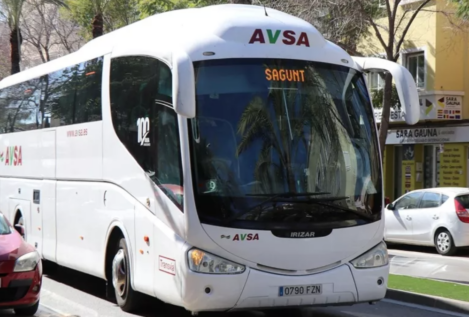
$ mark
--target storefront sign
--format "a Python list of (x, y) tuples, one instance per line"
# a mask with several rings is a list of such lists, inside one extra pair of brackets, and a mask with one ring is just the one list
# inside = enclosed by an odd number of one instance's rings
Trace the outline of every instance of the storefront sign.
[(403, 158), (402, 162), (403, 170), (402, 168), (403, 176), (402, 178), (403, 182), (404, 194), (415, 189), (415, 176), (414, 178), (415, 162), (414, 160), (415, 156), (415, 152), (414, 145), (403, 145)]
[(389, 130), (387, 135), (386, 144), (404, 144), (441, 143), (448, 143), (469, 142), (469, 126), (459, 126), (457, 127), (431, 128), (417, 128), (411, 129)]
[[(391, 109), (390, 112), (390, 122), (401, 122), (405, 121), (404, 116), (404, 112), (398, 109)], [(381, 122), (382, 114), (382, 109), (374, 109), (374, 114), (376, 122), (379, 123)]]
[[(419, 98), (420, 106), (420, 121), (425, 120), (462, 120), (462, 96), (440, 95), (431, 95)], [(397, 108), (391, 108), (390, 113), (390, 122), (401, 122), (405, 121), (403, 112)], [(374, 109), (374, 113), (376, 122), (380, 123), (382, 116), (382, 109)]]
[(440, 166), (439, 181), (439, 185), (445, 187), (454, 187), (452, 186), (461, 187), (466, 187), (466, 156), (465, 145), (452, 144), (450, 145), (446, 145), (442, 153), (440, 153)]

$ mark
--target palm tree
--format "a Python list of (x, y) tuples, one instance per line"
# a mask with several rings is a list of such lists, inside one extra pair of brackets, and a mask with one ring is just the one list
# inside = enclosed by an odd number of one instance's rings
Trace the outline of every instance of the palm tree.
[[(260, 183), (263, 190), (271, 193), (283, 191), (283, 188), (278, 188), (278, 184), (288, 184), (288, 192), (296, 192), (295, 176), (293, 166), (297, 155), (302, 155), (301, 160), (310, 160), (311, 145), (320, 150), (322, 154), (326, 153), (326, 159), (320, 164), (316, 164), (316, 171), (325, 175), (336, 169), (340, 146), (340, 133), (337, 127), (337, 116), (332, 101), (328, 99), (329, 94), (318, 76), (309, 70), (308, 81), (304, 83), (304, 87), (315, 94), (297, 94), (296, 83), (292, 83), (287, 87), (271, 87), (276, 89), (271, 89), (266, 103), (259, 97), (255, 97), (244, 111), (238, 125), (238, 133), (243, 137), (237, 149), (238, 156), (245, 151), (257, 140), (262, 140), (262, 148), (257, 163), (254, 177)], [(273, 162), (271, 152), (277, 153), (279, 162)], [(329, 184), (333, 184), (335, 177), (331, 179), (326, 176), (325, 181)], [(298, 154), (302, 144), (307, 153)], [(312, 142), (306, 137), (308, 133), (311, 137)], [(273, 107), (268, 107), (270, 102)], [(319, 142), (323, 146), (318, 146)], [(312, 174), (309, 179), (313, 179)], [(309, 183), (307, 187), (312, 187)]]
[[(14, 74), (20, 72), (21, 49), (22, 39), (20, 24), (21, 16), (24, 4), (27, 0), (0, 0), (0, 5), (2, 8), (1, 13), (6, 19), (10, 29), (10, 36), (11, 58), (11, 74)], [(66, 4), (61, 0), (36, 0), (43, 2), (66, 7)]]
[(92, 31), (93, 39), (98, 37), (104, 34), (104, 13), (105, 11), (107, 6), (111, 0), (92, 0), (93, 7), (94, 11), (94, 17), (91, 24), (92, 24)]

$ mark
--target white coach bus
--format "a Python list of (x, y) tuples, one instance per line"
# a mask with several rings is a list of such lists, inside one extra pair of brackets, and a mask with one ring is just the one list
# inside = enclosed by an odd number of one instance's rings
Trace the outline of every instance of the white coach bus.
[(417, 89), (410, 73), (398, 64), (375, 58), (353, 58), (339, 47), (325, 40), (311, 24), (288, 14), (258, 6), (222, 5), (193, 9), (184, 9), (153, 16), (91, 41), (76, 52), (9, 77), (0, 82), (0, 207), (44, 259), (103, 279), (124, 312), (134, 309), (142, 292), (192, 312), (280, 308), (321, 305), (336, 305), (378, 301), (385, 296), (389, 267), (384, 235), (382, 168), (376, 125), (364, 75), (369, 70), (386, 70), (393, 75), (407, 123), (414, 124), (420, 119)]

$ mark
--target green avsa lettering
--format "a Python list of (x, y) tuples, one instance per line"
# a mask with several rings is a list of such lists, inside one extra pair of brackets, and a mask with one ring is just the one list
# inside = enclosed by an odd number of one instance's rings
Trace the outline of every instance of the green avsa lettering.
[(277, 42), (277, 38), (278, 39), (281, 32), (280, 30), (276, 30), (274, 35), (273, 33), (272, 35), (272, 30), (268, 29), (267, 28), (267, 32), (269, 40), (270, 43), (273, 44)]

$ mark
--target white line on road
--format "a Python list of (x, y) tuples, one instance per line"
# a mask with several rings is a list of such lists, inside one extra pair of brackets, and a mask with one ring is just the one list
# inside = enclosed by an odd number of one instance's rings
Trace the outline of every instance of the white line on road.
[(40, 306), (41, 306), (46, 309), (56, 314), (60, 315), (60, 317), (62, 317), (77, 316), (75, 315), (68, 314), (56, 309), (51, 307), (48, 305), (41, 303), (40, 302)]
[(431, 307), (414, 304), (388, 299), (382, 299), (383, 302), (386, 302), (392, 304), (404, 306), (418, 309), (436, 313), (440, 314), (444, 314), (449, 316), (460, 317), (467, 317), (468, 315), (469, 314), (465, 314), (453, 312), (435, 308), (431, 308)]
[[(98, 313), (94, 310), (88, 308), (83, 305), (77, 303), (62, 296), (58, 295), (43, 288), (41, 291), (41, 305), (49, 309), (51, 309), (63, 315), (68, 316), (76, 316), (91, 317), (95, 316), (98, 317)], [(46, 299), (50, 299), (54, 303), (60, 303), (62, 307), (64, 306), (68, 308), (72, 308), (75, 313), (76, 310), (77, 314), (70, 314), (64, 313), (60, 310), (56, 308), (51, 308), (51, 306), (47, 304), (43, 304), (43, 299), (48, 300)]]

